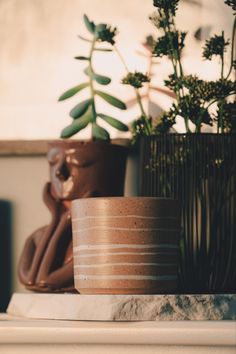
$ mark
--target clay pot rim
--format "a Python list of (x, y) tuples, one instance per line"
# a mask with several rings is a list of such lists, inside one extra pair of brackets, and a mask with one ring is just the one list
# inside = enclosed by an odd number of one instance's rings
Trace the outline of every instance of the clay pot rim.
[(112, 197), (99, 197), (81, 198), (75, 199), (72, 201), (72, 205), (76, 205), (77, 203), (84, 202), (91, 202), (95, 200), (104, 201), (120, 201), (126, 199), (126, 200), (135, 201), (167, 201), (179, 203), (179, 200), (170, 198), (156, 197), (137, 196), (116, 196)]

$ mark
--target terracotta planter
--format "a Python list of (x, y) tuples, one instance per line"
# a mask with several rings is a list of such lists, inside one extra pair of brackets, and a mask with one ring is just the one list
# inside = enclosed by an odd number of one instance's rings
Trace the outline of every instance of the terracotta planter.
[(121, 198), (101, 198), (79, 199), (72, 202), (72, 219), (75, 287), (81, 294), (138, 294), (171, 293), (177, 291), (178, 281), (177, 276), (178, 270), (180, 225), (179, 204), (176, 200), (155, 198), (129, 197)]
[(74, 287), (72, 241), (72, 237), (70, 213), (71, 201), (77, 198), (100, 196), (123, 196), (126, 159), (128, 152), (128, 148), (123, 146), (101, 142), (94, 142), (90, 141), (86, 142), (69, 140), (71, 141), (54, 141), (49, 143), (48, 159), (50, 166), (50, 183), (45, 184), (43, 195), (44, 202), (51, 214), (51, 221), (49, 225), (44, 226), (33, 232), (26, 241), (19, 263), (18, 272), (20, 280), (28, 289), (41, 292), (55, 292), (74, 291)]

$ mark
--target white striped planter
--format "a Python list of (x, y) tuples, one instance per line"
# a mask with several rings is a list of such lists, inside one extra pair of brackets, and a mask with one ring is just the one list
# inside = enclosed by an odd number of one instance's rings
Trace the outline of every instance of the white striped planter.
[(138, 294), (171, 293), (177, 291), (178, 279), (180, 222), (180, 207), (177, 200), (142, 197), (108, 197), (106, 198), (97, 198), (79, 199), (72, 202), (72, 219), (74, 266), (75, 287), (81, 294)]

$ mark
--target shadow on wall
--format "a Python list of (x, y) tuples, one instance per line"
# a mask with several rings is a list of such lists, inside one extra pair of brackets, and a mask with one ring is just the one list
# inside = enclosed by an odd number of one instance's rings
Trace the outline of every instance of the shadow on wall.
[(12, 287), (12, 278), (11, 255), (11, 250), (12, 228), (12, 206), (10, 202), (4, 200), (0, 200), (0, 277), (1, 281), (0, 294), (0, 312), (5, 312), (10, 299)]

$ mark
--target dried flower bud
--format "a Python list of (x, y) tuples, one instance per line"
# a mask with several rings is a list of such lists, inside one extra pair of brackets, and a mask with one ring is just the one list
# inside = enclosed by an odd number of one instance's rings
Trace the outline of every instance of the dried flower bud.
[(224, 36), (223, 32), (222, 35), (216, 35), (208, 40), (206, 40), (205, 45), (203, 51), (203, 57), (208, 60), (211, 60), (213, 55), (218, 55), (222, 57), (224, 53), (226, 50), (226, 48), (229, 44), (230, 43), (228, 39), (227, 42), (224, 37)]
[(117, 33), (117, 28), (113, 28), (110, 26), (106, 24), (99, 24), (97, 25), (96, 26), (96, 37), (98, 41), (103, 42), (107, 42), (113, 45), (115, 44), (114, 36), (115, 37)]
[(187, 33), (185, 32), (173, 31), (158, 38), (154, 48), (153, 54), (158, 57), (166, 56), (170, 56), (174, 57), (175, 56), (177, 51), (181, 52), (184, 47), (185, 38)]
[(154, 7), (157, 7), (158, 9), (162, 9), (166, 12), (171, 12), (172, 15), (176, 15), (175, 14), (178, 6), (179, 0), (154, 0), (153, 3)]
[(122, 79), (122, 83), (130, 85), (136, 88), (141, 88), (145, 82), (150, 82), (150, 79), (147, 74), (144, 74), (140, 72), (136, 72), (132, 73), (128, 73), (128, 75)]

